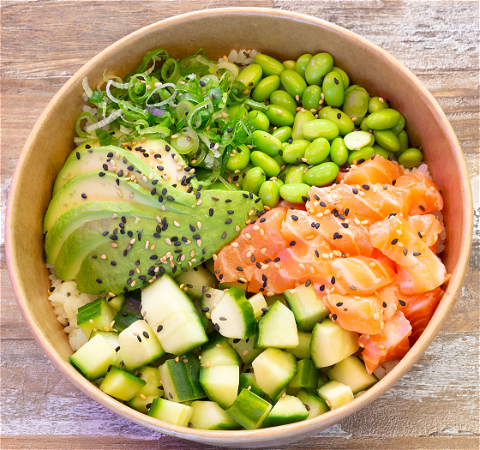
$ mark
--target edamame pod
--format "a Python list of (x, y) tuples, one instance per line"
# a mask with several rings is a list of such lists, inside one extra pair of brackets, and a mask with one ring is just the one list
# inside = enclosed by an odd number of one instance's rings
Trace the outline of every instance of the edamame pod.
[(374, 130), (373, 133), (376, 143), (382, 147), (389, 151), (396, 152), (400, 149), (400, 143), (396, 135), (390, 130), (379, 130), (381, 131)]
[(344, 98), (343, 109), (344, 113), (348, 115), (354, 122), (365, 115), (368, 110), (369, 98), (369, 94), (362, 88), (356, 88), (346, 92)]
[(282, 63), (270, 56), (263, 54), (257, 54), (254, 59), (255, 63), (261, 66), (264, 75), (267, 77), (274, 75), (279, 76), (284, 69), (285, 69)]
[(323, 79), (328, 73), (332, 71), (334, 61), (332, 56), (327, 53), (319, 53), (312, 57), (310, 61), (309, 61), (305, 70), (305, 78), (309, 85), (321, 85)]
[(285, 184), (279, 188), (280, 196), (287, 201), (293, 203), (306, 203), (308, 199), (308, 192), (310, 188), (309, 184), (301, 183), (295, 183), (291, 184)]
[(339, 74), (335, 72), (329, 72), (326, 76), (323, 82), (322, 87), (322, 91), (324, 95), (324, 99), (326, 104), (330, 106), (334, 106), (341, 107), (344, 101), (344, 90), (343, 81)]
[(332, 72), (337, 72), (342, 78), (344, 86), (344, 89), (347, 89), (349, 86), (349, 77), (346, 72), (342, 69), (334, 66), (332, 69)]
[(305, 123), (302, 127), (302, 133), (304, 138), (312, 141), (320, 137), (324, 137), (328, 140), (332, 140), (339, 136), (339, 129), (337, 125), (333, 122), (329, 120), (325, 119), (315, 119)]
[(312, 186), (325, 186), (332, 183), (338, 175), (339, 171), (339, 166), (331, 161), (326, 163), (320, 164), (309, 169), (305, 173), (303, 177), (303, 182)]
[(395, 153), (386, 150), (382, 147), (378, 145), (374, 145), (373, 148), (374, 150), (374, 154), (390, 160), (394, 159)]
[(303, 125), (311, 121), (315, 118), (313, 114), (309, 111), (300, 111), (295, 115), (294, 123), (292, 129), (292, 139), (295, 140), (303, 139), (303, 135), (302, 130)]
[(406, 124), (404, 116), (400, 114), (400, 119), (395, 126), (391, 128), (391, 130), (398, 138), (399, 133), (403, 130), (404, 130), (405, 124)]
[(363, 131), (355, 131), (350, 133), (344, 137), (344, 142), (346, 146), (349, 150), (358, 150), (364, 147), (369, 145), (371, 141), (371, 133)]
[(297, 106), (296, 102), (290, 94), (285, 91), (279, 90), (273, 92), (270, 98), (270, 103), (274, 105), (280, 105), (287, 109), (293, 116), (296, 114), (296, 110)]
[(262, 69), (260, 65), (256, 64), (250, 64), (241, 71), (237, 76), (236, 80), (241, 82), (249, 89), (253, 89), (260, 81), (262, 77)]
[(292, 131), (291, 127), (287, 126), (283, 126), (278, 128), (272, 132), (272, 135), (277, 138), (280, 142), (285, 143), (291, 137)]
[(385, 109), (389, 107), (387, 103), (383, 100), (383, 98), (378, 97), (374, 97), (370, 99), (368, 108), (368, 112), (371, 113), (377, 112), (377, 111)]
[(314, 56), (310, 54), (304, 54), (297, 59), (295, 67), (295, 71), (303, 77), (305, 77), (305, 70), (308, 63), (312, 58)]
[(398, 140), (399, 140), (400, 148), (396, 154), (397, 159), (399, 155), (399, 154), (409, 148), (409, 141), (407, 131), (403, 130), (397, 135)]
[(327, 158), (330, 153), (330, 145), (326, 138), (321, 137), (316, 139), (311, 142), (305, 141), (310, 143), (304, 153), (304, 158), (308, 164), (319, 164), (323, 162)]
[(417, 166), (421, 163), (423, 159), (423, 155), (421, 151), (415, 148), (410, 148), (403, 152), (398, 158), (398, 162), (402, 165), (407, 168), (412, 168)]
[(260, 187), (258, 196), (262, 199), (263, 204), (271, 208), (275, 207), (279, 201), (279, 186), (272, 181), (265, 181)]
[(230, 156), (226, 165), (227, 169), (233, 172), (237, 170), (241, 170), (247, 167), (249, 163), (250, 159), (250, 151), (248, 147), (244, 145), (239, 145), (236, 149), (234, 154)]
[(270, 97), (272, 93), (279, 89), (280, 85), (280, 77), (277, 75), (271, 75), (261, 80), (254, 89), (252, 93), (252, 97), (254, 101), (260, 102), (264, 101)]
[(265, 112), (266, 115), (270, 121), (271, 124), (277, 126), (289, 126), (293, 125), (294, 121), (294, 115), (290, 113), (288, 109), (281, 105), (274, 105), (270, 104)]
[(374, 154), (374, 149), (371, 147), (364, 147), (360, 150), (358, 150), (351, 153), (350, 154), (348, 158), (348, 164), (359, 164), (367, 160), (371, 159)]
[(346, 146), (343, 138), (339, 137), (332, 141), (330, 152), (330, 157), (333, 162), (340, 166), (344, 165), (347, 161), (348, 157), (348, 150)]
[(333, 122), (338, 126), (340, 135), (344, 136), (347, 134), (352, 132), (354, 128), (354, 124), (350, 117), (338, 108), (333, 109), (330, 105), (321, 109), (318, 114), (319, 118), (327, 119)]
[(254, 167), (248, 171), (243, 181), (242, 186), (244, 190), (251, 192), (256, 195), (257, 195), (261, 186), (266, 180), (266, 175), (263, 170), (259, 167)]
[(366, 126), (373, 130), (387, 130), (393, 127), (399, 122), (400, 118), (400, 113), (395, 110), (387, 108), (387, 109), (380, 110), (373, 113), (366, 117), (364, 121)]
[(282, 143), (276, 138), (267, 132), (261, 130), (257, 130), (252, 133), (253, 143), (254, 147), (272, 157), (278, 155), (280, 150), (282, 149)]
[(311, 85), (306, 88), (302, 96), (302, 107), (309, 111), (313, 109), (318, 110), (320, 105), (321, 95), (321, 88), (316, 85)]
[(286, 184), (291, 184), (302, 183), (303, 181), (303, 177), (304, 173), (308, 166), (305, 164), (298, 164), (300, 165), (295, 165), (291, 167), (288, 171), (284, 180)]
[(301, 97), (303, 93), (307, 86), (306, 82), (300, 74), (295, 71), (291, 70), (284, 70), (281, 75), (281, 83), (287, 92), (293, 97), (297, 95)]
[(255, 166), (259, 167), (263, 170), (267, 177), (275, 177), (279, 175), (280, 171), (280, 167), (274, 159), (263, 152), (259, 151), (255, 151), (251, 153), (251, 160), (254, 165)]
[(254, 127), (256, 131), (257, 130), (260, 130), (267, 131), (270, 125), (269, 119), (268, 118), (263, 112), (255, 110), (253, 110), (249, 112), (247, 116), (247, 120), (249, 120), (250, 125)]
[(289, 163), (293, 163), (300, 162), (304, 156), (306, 150), (310, 144), (310, 141), (306, 140), (294, 140), (291, 144), (287, 144), (283, 150), (281, 155), (285, 162)]
[(281, 64), (283, 65), (285, 70), (295, 70), (296, 64), (296, 62), (292, 60), (288, 60), (286, 61), (285, 61)]

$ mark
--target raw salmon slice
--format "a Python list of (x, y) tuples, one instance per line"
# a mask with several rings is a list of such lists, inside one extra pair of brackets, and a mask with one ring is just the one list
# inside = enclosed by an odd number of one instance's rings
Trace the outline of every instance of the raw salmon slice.
[(436, 216), (432, 214), (426, 214), (422, 215), (413, 215), (408, 217), (408, 221), (412, 227), (415, 232), (422, 238), (427, 246), (431, 247), (435, 245), (442, 230), (440, 222)]
[(323, 297), (324, 304), (330, 309), (332, 319), (338, 323), (343, 328), (350, 331), (354, 331), (361, 334), (367, 334), (374, 335), (380, 333), (383, 327), (383, 309), (379, 297), (375, 296), (345, 296), (334, 294), (330, 294)]
[(372, 258), (380, 261), (384, 263), (390, 267), (396, 274), (397, 271), (397, 267), (394, 261), (393, 261), (382, 253), (381, 251), (376, 248), (375, 247), (370, 257)]
[(400, 165), (382, 157), (373, 157), (373, 158), (350, 168), (348, 172), (340, 172), (337, 177), (337, 182), (342, 180), (346, 183), (351, 185), (360, 184), (391, 184), (393, 180), (395, 180), (404, 175), (404, 172)]
[(425, 176), (423, 172), (419, 171), (415, 171), (417, 172), (405, 174), (397, 180), (395, 187), (407, 189), (411, 191), (411, 203), (409, 213), (410, 215), (419, 214), (427, 214), (435, 210), (442, 210), (443, 206), (443, 198), (438, 188), (432, 180)]
[(442, 297), (444, 292), (441, 288), (438, 287), (431, 291), (416, 295), (408, 296), (401, 296), (401, 301), (399, 307), (411, 324), (413, 330), (409, 339), (412, 346), (418, 339), (428, 324), (435, 311), (438, 304)]
[(384, 322), (383, 330), (380, 333), (373, 335), (364, 334), (359, 337), (359, 346), (363, 347), (362, 356), (368, 372), (371, 373), (381, 364), (390, 361), (400, 360), (408, 351), (410, 347), (409, 341), (409, 337), (412, 331), (412, 328), (409, 322), (405, 317), (403, 312), (397, 311), (391, 319)]
[(384, 320), (388, 320), (393, 317), (393, 316), (399, 308), (399, 300), (401, 295), (398, 284), (393, 283), (392, 284), (384, 287), (378, 290), (378, 295), (382, 304), (383, 310), (383, 314)]
[(445, 267), (439, 258), (433, 253), (425, 242), (415, 232), (409, 222), (397, 215), (370, 226), (370, 238), (373, 245), (397, 264), (397, 282), (403, 294), (416, 294), (432, 290), (444, 283), (448, 278)]

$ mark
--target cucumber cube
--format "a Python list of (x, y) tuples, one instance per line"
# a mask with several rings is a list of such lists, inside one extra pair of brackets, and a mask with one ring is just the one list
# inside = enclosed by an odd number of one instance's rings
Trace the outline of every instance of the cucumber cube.
[(178, 403), (177, 403), (161, 398), (155, 398), (147, 415), (158, 419), (176, 425), (187, 427), (192, 416), (193, 412), (193, 407)]
[(77, 323), (87, 337), (90, 337), (93, 330), (99, 330), (110, 331), (110, 326), (116, 314), (116, 310), (111, 306), (110, 306), (105, 298), (97, 298), (96, 300), (79, 308), (77, 314)]
[(378, 382), (378, 378), (373, 374), (369, 374), (366, 369), (365, 364), (357, 356), (350, 356), (337, 364), (331, 369), (327, 373), (328, 378), (342, 383), (348, 386), (352, 389), (353, 394), (355, 394), (370, 387), (374, 384)]
[(354, 396), (350, 387), (342, 383), (335, 381), (330, 381), (317, 389), (318, 396), (325, 401), (328, 406), (333, 410), (338, 408), (354, 400)]
[(255, 346), (258, 348), (296, 348), (299, 343), (297, 328), (294, 315), (291, 310), (286, 307), (283, 303), (277, 301), (270, 307), (268, 311), (258, 322), (258, 330), (256, 337)]
[(206, 318), (211, 318), (211, 314), (215, 307), (219, 304), (225, 293), (225, 291), (212, 288), (207, 288), (202, 296), (200, 304), (201, 305), (202, 313)]
[(318, 320), (327, 317), (330, 311), (324, 304), (321, 298), (317, 296), (313, 285), (311, 283), (308, 287), (304, 285), (296, 287), (295, 289), (285, 291), (284, 294), (297, 322), (299, 330), (307, 332), (311, 331)]
[(260, 428), (268, 414), (272, 408), (272, 405), (252, 392), (245, 389), (242, 389), (233, 404), (226, 411), (227, 415), (245, 428), (249, 430)]
[(101, 390), (111, 396), (123, 401), (129, 401), (140, 391), (142, 387), (146, 385), (145, 381), (131, 374), (113, 366), (112, 365), (100, 385)]
[(142, 318), (140, 313), (141, 309), (141, 290), (136, 290), (125, 294), (125, 300), (120, 309), (117, 313), (114, 319), (115, 323), (114, 326), (117, 331), (120, 332), (129, 327), (133, 323), (138, 320)]
[(90, 339), (97, 335), (101, 335), (115, 350), (117, 356), (115, 362), (112, 364), (116, 367), (120, 367), (120, 363), (121, 359), (119, 355), (119, 333), (113, 332), (99, 331), (95, 331), (97, 332), (92, 332)]
[(358, 351), (358, 334), (354, 332), (346, 330), (330, 320), (327, 319), (315, 325), (313, 330), (310, 348), (311, 352), (311, 357), (317, 368), (321, 368), (330, 366), (339, 362)]
[(268, 306), (266, 301), (265, 298), (262, 293), (258, 293), (248, 299), (251, 304), (254, 310), (254, 314), (256, 321), (260, 316), (261, 318), (262, 313), (268, 309)]
[(120, 294), (114, 297), (107, 297), (107, 301), (110, 306), (118, 312), (122, 307), (125, 301), (125, 296), (122, 294)]
[(114, 364), (117, 359), (117, 355), (113, 347), (100, 335), (96, 335), (75, 352), (69, 359), (72, 364), (88, 379), (92, 381), (103, 377), (107, 372), (109, 366)]
[(282, 350), (272, 348), (268, 348), (259, 355), (252, 363), (256, 380), (259, 387), (272, 398), (277, 397), (293, 378), (297, 372), (297, 362), (295, 356)]
[(306, 408), (309, 413), (308, 419), (313, 418), (330, 411), (330, 409), (324, 401), (304, 388), (301, 388), (297, 396), (302, 402), (306, 407)]
[(251, 364), (256, 357), (263, 352), (263, 349), (258, 348), (254, 348), (256, 336), (254, 335), (249, 338), (245, 339), (228, 339), (230, 345), (234, 348), (241, 358), (244, 364), (247, 365)]
[(277, 301), (279, 301), (284, 304), (286, 300), (284, 295), (282, 294), (276, 294), (278, 295), (268, 296), (266, 297), (266, 301), (268, 306), (274, 305), (273, 304)]
[(257, 395), (264, 399), (269, 400), (270, 398), (266, 393), (261, 390), (256, 381), (254, 373), (241, 373), (239, 381), (239, 389), (245, 389), (250, 390)]
[(194, 429), (219, 430), (235, 430), (243, 428), (238, 423), (228, 416), (224, 410), (216, 403), (211, 401), (195, 401), (190, 405), (193, 409), (193, 413), (190, 421)]
[(303, 388), (316, 389), (318, 386), (319, 370), (315, 368), (315, 367), (312, 361), (308, 359), (304, 359), (297, 362), (298, 369), (297, 373), (293, 379), (289, 382), (289, 387), (294, 388)]
[(284, 425), (286, 424), (298, 422), (306, 419), (309, 414), (305, 406), (299, 398), (288, 395), (285, 395), (275, 404), (262, 425), (262, 428), (264, 428)]
[(202, 344), (201, 359), (201, 365), (205, 367), (208, 363), (209, 367), (228, 365), (239, 365), (239, 358), (237, 353), (229, 343), (227, 338), (214, 331), (209, 336), (209, 342), (203, 345)]
[(298, 335), (299, 343), (297, 347), (293, 348), (287, 348), (286, 351), (293, 354), (299, 359), (310, 359), (311, 357), (310, 349), (310, 345), (312, 334), (300, 331), (298, 331)]
[(219, 404), (219, 406), (225, 409), (232, 405), (236, 398), (238, 393), (239, 383), (239, 365), (227, 365), (228, 366), (202, 367), (200, 371), (199, 381), (210, 400), (211, 400)]
[(186, 272), (183, 272), (174, 279), (178, 285), (185, 285), (183, 286), (189, 290), (183, 291), (188, 293), (189, 296), (196, 298), (201, 298), (204, 291), (208, 288), (213, 286), (216, 279), (214, 275), (209, 271), (201, 266), (198, 266), (191, 269)]
[(140, 368), (137, 377), (141, 379), (146, 383), (134, 397), (129, 401), (128, 405), (133, 408), (147, 415), (149, 407), (155, 398), (162, 397), (164, 393), (163, 389), (159, 389), (159, 382), (160, 376), (158, 367), (145, 366)]

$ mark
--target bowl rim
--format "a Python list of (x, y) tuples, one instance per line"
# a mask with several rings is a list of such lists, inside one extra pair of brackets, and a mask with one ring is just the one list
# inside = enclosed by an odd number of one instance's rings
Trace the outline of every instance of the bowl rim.
[[(451, 125), (432, 94), (419, 81), (414, 74), (395, 58), (376, 44), (342, 27), (315, 17), (295, 12), (268, 8), (242, 7), (229, 7), (191, 12), (171, 17), (141, 28), (110, 45), (87, 62), (68, 80), (49, 102), (32, 129), (22, 150), (13, 174), (7, 205), (5, 235), (5, 246), (7, 265), (13, 290), (21, 312), (37, 343), (56, 367), (70, 382), (95, 401), (124, 418), (150, 429), (174, 436), (206, 443), (214, 442), (232, 444), (247, 440), (255, 440), (259, 445), (266, 444), (273, 439), (290, 438), (307, 435), (327, 428), (365, 407), (393, 386), (414, 364), (423, 354), (440, 330), (455, 302), (461, 287), (468, 264), (473, 232), (473, 200), (467, 167), (460, 145)], [(145, 415), (119, 402), (101, 391), (92, 383), (87, 380), (66, 360), (62, 359), (37, 326), (29, 311), (24, 290), (16, 281), (17, 256), (14, 252), (9, 239), (13, 225), (11, 212), (21, 179), (21, 175), (25, 159), (34, 152), (33, 145), (37, 132), (52, 113), (55, 105), (61, 101), (66, 92), (110, 51), (142, 35), (185, 20), (198, 19), (212, 15), (231, 15), (229, 14), (265, 15), (294, 20), (322, 27), (356, 40), (384, 59), (418, 87), (419, 94), (430, 107), (435, 118), (447, 131), (451, 145), (457, 150), (455, 156), (459, 165), (463, 183), (462, 190), (466, 208), (465, 220), (458, 265), (448, 285), (447, 291), (424, 332), (417, 342), (395, 368), (374, 386), (349, 404), (312, 419), (278, 427), (253, 430), (199, 430), (171, 424)]]

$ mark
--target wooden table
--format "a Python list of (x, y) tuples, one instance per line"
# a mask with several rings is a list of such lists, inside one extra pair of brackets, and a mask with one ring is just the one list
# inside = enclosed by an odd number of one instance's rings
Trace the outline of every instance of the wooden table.
[[(304, 1), (300, 0), (210, 1), (88, 1), (4, 0), (2, 4), (2, 159), (1, 204), (4, 209), (13, 170), (27, 136), (48, 101), (76, 70), (97, 53), (120, 38), (150, 23), (178, 14), (195, 10), (225, 6), (260, 6), (293, 10), (323, 18), (360, 34), (388, 50), (414, 72), (437, 99), (455, 129), (466, 157), (475, 192), (476, 224), (472, 257), (461, 297), (445, 326), (418, 364), (387, 393), (370, 406), (321, 434), (288, 447), (302, 449), (479, 449), (479, 443), (479, 258), (480, 233), (479, 182), (479, 117), (478, 76), (479, 8), (477, 2), (463, 1)], [(158, 434), (126, 421), (92, 401), (71, 385), (52, 365), (34, 341), (19, 312), (9, 283), (2, 244), (1, 251), (1, 352), (2, 370), (1, 393), (1, 448), (16, 449), (70, 448), (75, 449), (190, 449), (206, 447)]]

